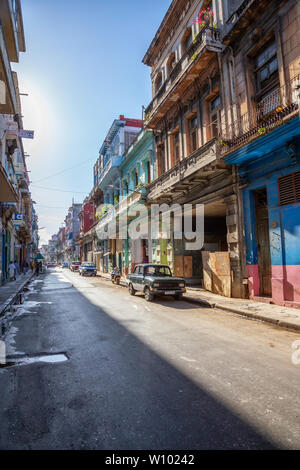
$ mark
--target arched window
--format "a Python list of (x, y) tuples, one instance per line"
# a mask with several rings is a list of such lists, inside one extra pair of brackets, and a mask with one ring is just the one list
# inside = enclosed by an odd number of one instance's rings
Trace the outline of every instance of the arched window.
[(155, 93), (156, 91), (157, 93), (160, 88), (162, 84), (162, 72), (159, 72), (155, 80)]

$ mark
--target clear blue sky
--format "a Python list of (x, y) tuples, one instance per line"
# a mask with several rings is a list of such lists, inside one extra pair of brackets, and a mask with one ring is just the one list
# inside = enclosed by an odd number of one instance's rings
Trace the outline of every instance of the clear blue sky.
[[(39, 233), (44, 244), (52, 234), (57, 232), (74, 197), (75, 202), (80, 202), (92, 187), (92, 169), (102, 142), (113, 120), (121, 114), (135, 118), (141, 118), (141, 106), (151, 102), (150, 68), (142, 64), (142, 59), (169, 5), (171, 0), (131, 0), (127, 1), (91, 0), (21, 0), (22, 6), (27, 52), (21, 54), (19, 64), (13, 64), (12, 68), (18, 72), (20, 91), (30, 95), (22, 98), (22, 107), (24, 128), (35, 131), (35, 140), (23, 139), (25, 149), (30, 155), (27, 161), (31, 182), (32, 197), (37, 203), (40, 227), (47, 227)], [(49, 176), (84, 161), (86, 163), (54, 177)], [(49, 191), (35, 186), (59, 189), (72, 192)]]

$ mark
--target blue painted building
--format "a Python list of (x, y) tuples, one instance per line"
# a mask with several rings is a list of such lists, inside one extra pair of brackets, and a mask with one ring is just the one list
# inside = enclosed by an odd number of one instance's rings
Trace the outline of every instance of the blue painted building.
[(249, 294), (251, 298), (263, 299), (282, 305), (298, 306), (300, 302), (300, 122), (295, 105), (288, 121), (279, 120), (264, 129), (265, 135), (260, 136), (241, 148), (223, 158), (226, 163), (237, 165), (241, 181), (244, 186), (242, 190), (246, 263), (246, 274), (248, 278)]
[[(152, 130), (142, 130), (129, 148), (120, 166), (121, 176), (121, 186), (122, 190), (120, 208), (126, 205), (128, 207), (136, 203), (142, 203), (146, 192), (147, 185), (151, 183), (156, 177), (155, 168), (155, 159), (153, 133)], [(124, 273), (131, 272), (135, 264), (152, 261), (152, 249), (151, 236), (147, 238), (142, 238), (135, 240), (128, 238), (123, 240), (122, 267)], [(145, 220), (145, 224), (148, 224), (149, 213)]]
[[(143, 120), (127, 118), (120, 114), (119, 119), (114, 120), (103, 142), (99, 151), (99, 157), (94, 167), (94, 190), (99, 190), (103, 191), (104, 207), (96, 208), (96, 216), (99, 220), (97, 231), (101, 230), (101, 226), (105, 221), (105, 208), (108, 206), (115, 206), (120, 202), (121, 186), (121, 179), (120, 166), (129, 147), (140, 131), (143, 125)], [(99, 240), (97, 258), (97, 264), (101, 271), (108, 272), (116, 262), (116, 240)]]

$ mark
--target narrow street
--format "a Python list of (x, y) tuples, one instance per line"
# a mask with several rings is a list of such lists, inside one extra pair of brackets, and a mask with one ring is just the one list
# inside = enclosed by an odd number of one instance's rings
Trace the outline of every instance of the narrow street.
[[(0, 449), (247, 449), (298, 448), (300, 438), (300, 408), (299, 381), (300, 367), (291, 363), (292, 342), (300, 338), (297, 334), (220, 311), (197, 306), (170, 298), (148, 303), (139, 294), (132, 298), (124, 287), (115, 286), (102, 278), (83, 278), (67, 269), (56, 268), (37, 278), (32, 282), (24, 303), (17, 308), (12, 325), (6, 337), (8, 361), (16, 364), (0, 369), (1, 406), (0, 415)], [(51, 362), (38, 361), (39, 355), (53, 356)]]

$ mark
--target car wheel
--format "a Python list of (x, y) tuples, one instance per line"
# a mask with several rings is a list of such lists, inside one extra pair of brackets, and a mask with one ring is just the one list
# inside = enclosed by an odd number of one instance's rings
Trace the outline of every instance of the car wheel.
[(147, 287), (146, 286), (144, 293), (146, 301), (150, 302), (152, 301), (154, 297), (152, 293), (151, 293), (149, 288)]
[(174, 296), (175, 300), (182, 300), (182, 296), (183, 298), (182, 294), (177, 294)]
[(135, 290), (133, 287), (133, 286), (130, 282), (129, 287), (129, 291), (130, 295), (134, 296), (136, 291)]
[(118, 286), (120, 284), (120, 280), (121, 279), (117, 278), (116, 283)]

